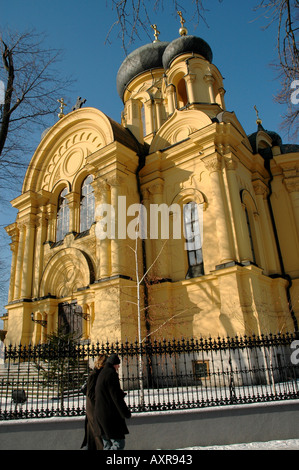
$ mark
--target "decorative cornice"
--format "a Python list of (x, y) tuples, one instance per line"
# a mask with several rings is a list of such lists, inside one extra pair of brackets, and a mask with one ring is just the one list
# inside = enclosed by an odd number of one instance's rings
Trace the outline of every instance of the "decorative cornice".
[(262, 195), (264, 199), (266, 198), (269, 192), (269, 190), (267, 186), (263, 181), (259, 180), (254, 180), (252, 183), (256, 195)]
[(201, 157), (201, 161), (204, 163), (205, 167), (209, 172), (210, 173), (218, 171), (221, 171), (223, 163), (222, 164), (222, 159), (221, 155), (218, 154), (220, 153), (215, 153), (215, 154), (203, 157)]
[(283, 182), (285, 185), (288, 191), (288, 192), (292, 193), (293, 192), (299, 192), (299, 176), (294, 177), (284, 178)]

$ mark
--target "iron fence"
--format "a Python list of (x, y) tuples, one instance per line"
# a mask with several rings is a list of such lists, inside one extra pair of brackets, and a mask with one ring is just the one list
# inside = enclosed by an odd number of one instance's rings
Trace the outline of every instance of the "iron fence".
[(33, 346), (5, 347), (4, 360), (0, 367), (0, 420), (62, 416), (79, 416), (85, 414), (85, 396), (80, 391), (93, 365), (94, 358), (101, 354), (109, 355), (115, 351), (121, 358), (121, 366), (119, 373), (121, 384), (126, 393), (126, 400), (131, 412), (175, 410), (292, 399), (299, 398), (299, 365), (292, 358), (292, 346), (296, 338), (293, 334), (280, 334), (276, 335), (209, 339), (174, 340), (154, 341), (145, 344), (131, 343), (99, 344), (95, 345), (69, 342), (69, 344), (44, 344)]

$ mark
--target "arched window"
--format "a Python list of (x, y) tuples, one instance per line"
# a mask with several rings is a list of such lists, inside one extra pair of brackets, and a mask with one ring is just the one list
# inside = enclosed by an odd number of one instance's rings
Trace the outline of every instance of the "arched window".
[(245, 213), (248, 230), (249, 235), (250, 243), (252, 258), (253, 263), (256, 264), (256, 260), (254, 247), (252, 233), (249, 216), (247, 208), (245, 206)]
[(93, 188), (91, 184), (93, 180), (93, 176), (89, 175), (83, 182), (81, 189), (80, 215), (80, 232), (84, 232), (90, 228), (95, 219), (95, 199), (94, 192)]
[(199, 276), (204, 274), (204, 269), (202, 251), (202, 236), (197, 204), (194, 202), (190, 202), (184, 206), (184, 222), (185, 234), (186, 242), (185, 247), (187, 251), (189, 268), (186, 278), (191, 278)]
[(246, 190), (241, 190), (241, 199), (245, 213), (245, 218), (248, 232), (250, 248), (250, 252), (248, 254), (250, 261), (257, 265), (261, 266), (261, 259), (259, 246), (260, 240), (258, 236), (259, 230), (258, 224), (259, 224), (257, 207), (253, 198), (251, 194)]
[(68, 190), (66, 187), (60, 194), (58, 199), (57, 212), (56, 236), (56, 241), (58, 241), (63, 240), (66, 234), (68, 233), (69, 229), (69, 211), (68, 202), (66, 198), (67, 193), (68, 195)]
[(144, 103), (142, 103), (141, 110), (141, 117), (142, 127), (143, 137), (145, 137), (147, 135), (146, 130), (146, 123), (145, 112), (145, 108)]
[(186, 85), (184, 78), (181, 78), (178, 83), (177, 86), (177, 105), (179, 109), (187, 105), (188, 101)]

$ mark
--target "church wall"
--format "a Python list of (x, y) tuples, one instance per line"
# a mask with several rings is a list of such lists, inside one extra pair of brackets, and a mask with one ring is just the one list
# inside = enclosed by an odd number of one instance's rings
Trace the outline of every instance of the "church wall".
[(294, 209), (289, 193), (284, 184), (282, 175), (278, 175), (273, 178), (272, 189), (273, 193), (271, 197), (271, 202), (273, 209), (279, 240), (280, 246), (282, 253), (285, 271), (293, 278), (299, 278), (299, 241), (294, 214)]
[[(92, 286), (95, 301), (94, 304), (95, 315), (91, 330), (90, 338), (92, 342), (114, 342), (119, 341), (124, 343), (128, 340), (135, 341), (138, 337), (137, 291), (137, 286), (136, 281), (128, 279), (117, 278), (98, 282)], [(141, 299), (140, 306), (141, 310), (142, 337), (145, 338), (145, 332), (143, 302), (143, 288), (141, 288)]]
[[(288, 281), (283, 278), (267, 198), (269, 194), (269, 176), (258, 150), (271, 145), (271, 138), (263, 131), (264, 140), (256, 138), (257, 152), (251, 150), (251, 144), (235, 114), (225, 111), (222, 77), (218, 69), (200, 54), (188, 52), (174, 57), (167, 70), (161, 66), (139, 73), (125, 85), (122, 127), (94, 108), (79, 109), (63, 117), (45, 134), (33, 157), (25, 177), (22, 194), (11, 203), (19, 210), (16, 222), (5, 228), (11, 237), (12, 261), (10, 287), (5, 326), (8, 330), (6, 342), (41, 343), (59, 324), (58, 311), (62, 303), (77, 305), (82, 315), (82, 339), (94, 342), (135, 341), (138, 335), (137, 283), (147, 270), (147, 286), (140, 285), (141, 339), (149, 334), (154, 338), (245, 335), (294, 330), (287, 298)], [(299, 315), (299, 233), (297, 165), (298, 155), (281, 156), (276, 148), (271, 167), (274, 175), (271, 199), (285, 270), (294, 279), (291, 289), (294, 311)], [(184, 233), (183, 206), (194, 201), (202, 217), (200, 254), (203, 262), (191, 266)], [(81, 233), (80, 222), (81, 184), (89, 174), (94, 178), (91, 184), (95, 199), (95, 216), (91, 227)], [(58, 198), (65, 187), (69, 190), (64, 200), (69, 211), (68, 230), (60, 241), (57, 237)], [(104, 203), (115, 216), (109, 237), (101, 237), (101, 223), (105, 218)], [(166, 208), (158, 224), (160, 232), (156, 238), (152, 236), (153, 223), (151, 209), (154, 204)], [(135, 231), (140, 232), (140, 201), (145, 205), (147, 219), (146, 238), (135, 241)], [(180, 208), (180, 237), (176, 238), (177, 216), (168, 211), (172, 205)], [(168, 223), (169, 235), (162, 238), (163, 223)]]

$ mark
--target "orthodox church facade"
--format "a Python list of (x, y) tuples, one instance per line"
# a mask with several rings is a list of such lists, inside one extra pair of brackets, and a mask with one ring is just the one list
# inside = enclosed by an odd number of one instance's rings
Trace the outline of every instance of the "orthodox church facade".
[(61, 327), (78, 333), (83, 341), (123, 341), (146, 337), (173, 338), (278, 332), (298, 330), (299, 300), (299, 146), (284, 145), (278, 134), (265, 130), (258, 118), (256, 133), (247, 136), (235, 113), (226, 110), (222, 75), (214, 64), (210, 46), (200, 38), (191, 35), (182, 27), (178, 38), (169, 43), (159, 41), (156, 28), (155, 41), (132, 52), (122, 63), (117, 76), (117, 89), (124, 105), (120, 125), (95, 108), (81, 107), (65, 115), (61, 113), (59, 121), (44, 133), (28, 167), (21, 194), (11, 204), (18, 209), (17, 220), (5, 229), (11, 238), (12, 261), (7, 314), (3, 317), (7, 343), (35, 344), (46, 340), (47, 335)]

